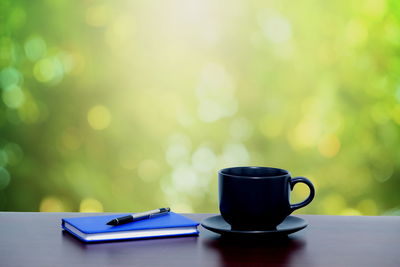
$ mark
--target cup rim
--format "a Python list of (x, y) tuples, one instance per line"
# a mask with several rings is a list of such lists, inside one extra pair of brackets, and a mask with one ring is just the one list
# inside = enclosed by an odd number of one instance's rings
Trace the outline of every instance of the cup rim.
[[(259, 179), (261, 178), (265, 179), (270, 178), (276, 178), (283, 177), (289, 175), (290, 177), (290, 172), (284, 169), (272, 167), (251, 166), (250, 166), (239, 166), (235, 167), (230, 167), (224, 168), (219, 170), (218, 173), (220, 175), (237, 178), (255, 179)], [(242, 169), (242, 168), (261, 169), (267, 169), (271, 170), (271, 169), (285, 173), (281, 175), (269, 176), (252, 176), (236, 175), (232, 174), (224, 173), (224, 171), (235, 169)]]

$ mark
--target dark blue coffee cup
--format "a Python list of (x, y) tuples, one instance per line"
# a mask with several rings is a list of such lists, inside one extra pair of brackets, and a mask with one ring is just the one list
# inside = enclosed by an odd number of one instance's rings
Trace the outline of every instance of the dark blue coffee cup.
[[(303, 207), (307, 205), (313, 200), (315, 193), (313, 184), (306, 177), (298, 177), (292, 178), (289, 172), (283, 169), (267, 167), (233, 167), (223, 169), (219, 171), (219, 206), (221, 214), (225, 221), (231, 225), (232, 229), (243, 230), (265, 230), (274, 229), (289, 215), (295, 210)], [(310, 191), (309, 195), (303, 202), (295, 204), (290, 204), (290, 193), (293, 189), (296, 183), (304, 183), (309, 187)]]

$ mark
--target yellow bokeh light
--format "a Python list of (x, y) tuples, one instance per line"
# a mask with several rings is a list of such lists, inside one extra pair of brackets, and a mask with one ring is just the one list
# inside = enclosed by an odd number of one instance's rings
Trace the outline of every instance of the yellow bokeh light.
[(382, 17), (385, 14), (387, 7), (386, 1), (376, 0), (368, 0), (363, 2), (362, 9), (363, 13), (370, 18), (373, 18), (378, 19)]
[(320, 136), (321, 128), (319, 122), (314, 119), (308, 118), (304, 118), (297, 126), (293, 131), (289, 131), (287, 135), (289, 141), (293, 148), (297, 150), (305, 148), (309, 148), (315, 146)]
[[(71, 60), (70, 64), (71, 62), (70, 70), (68, 67), (66, 71), (73, 75), (77, 75), (81, 74), (84, 70), (86, 65), (85, 57), (77, 52), (73, 52), (75, 53), (69, 53), (69, 57), (68, 60)], [(64, 65), (67, 65), (66, 62), (63, 62)]]
[(340, 215), (347, 216), (361, 216), (362, 214), (361, 212), (356, 209), (352, 208), (347, 208), (343, 210), (340, 213)]
[[(121, 52), (120, 48), (132, 47), (136, 29), (135, 25), (135, 21), (133, 17), (128, 15), (121, 15), (116, 18), (110, 23), (108, 24), (107, 29), (104, 37), (106, 42), (113, 50), (113, 52)], [(126, 56), (125, 52), (123, 55)]]
[(87, 9), (86, 16), (86, 20), (89, 25), (96, 27), (101, 27), (105, 25), (108, 21), (110, 16), (110, 7), (104, 4), (101, 4), (101, 5), (90, 7)]
[(361, 201), (360, 201), (358, 205), (357, 204), (357, 209), (365, 215), (373, 216), (378, 215), (378, 208), (376, 202), (371, 199), (365, 199)]
[(52, 196), (48, 196), (43, 199), (42, 200), (40, 204), (39, 211), (42, 212), (61, 212), (65, 211), (64, 206), (61, 200), (57, 198)]
[(87, 199), (83, 199), (80, 204), (80, 208), (79, 211), (82, 212), (103, 212), (103, 205), (98, 200), (91, 198), (85, 198)]
[(347, 208), (343, 210), (339, 213), (339, 215), (346, 216), (361, 216), (362, 214), (359, 210), (351, 208)]
[[(44, 6), (33, 8), (11, 0), (5, 7), (4, 29), (11, 33), (0, 37), (0, 107), (0, 125), (3, 131), (0, 147), (0, 189), (6, 190), (4, 209), (38, 209), (39, 205), (45, 211), (80, 209), (88, 211), (107, 209), (113, 210), (146, 209), (158, 203), (170, 204), (179, 211), (201, 212), (218, 208), (218, 169), (229, 166), (248, 165), (287, 166), (294, 174), (309, 177), (316, 188), (318, 200), (307, 206), (304, 213), (379, 215), (396, 206), (396, 198), (384, 193), (397, 185), (398, 154), (395, 148), (400, 145), (398, 130), (400, 126), (400, 83), (396, 74), (400, 68), (400, 61), (394, 56), (400, 45), (399, 14), (389, 1), (374, 0), (339, 2), (333, 7), (307, 2), (295, 5), (273, 1), (232, 1), (229, 5), (213, 0), (129, 1), (114, 3), (107, 1), (85, 1), (80, 6), (65, 0), (45, 0)], [(14, 170), (30, 169), (48, 164), (48, 170), (32, 183), (33, 188), (28, 192), (18, 189), (25, 184), (16, 182), (25, 174)], [(292, 204), (304, 200), (310, 190), (300, 183), (292, 192)], [(24, 13), (38, 22), (23, 25)], [(34, 201), (18, 202), (17, 194), (23, 194)], [(41, 16), (50, 7), (55, 16)], [(69, 24), (64, 21), (74, 10)], [(109, 195), (118, 195), (117, 199), (110, 199)], [(45, 23), (46, 30), (39, 29)]]
[(364, 43), (367, 40), (368, 36), (368, 32), (362, 21), (356, 20), (351, 20), (348, 24), (346, 31), (346, 36), (347, 42), (351, 45), (356, 45)]
[(103, 105), (96, 105), (90, 109), (87, 115), (88, 122), (91, 127), (96, 130), (102, 130), (106, 128), (110, 125), (112, 117), (111, 116), (109, 109)]
[(44, 83), (55, 83), (60, 82), (64, 74), (64, 69), (62, 64), (58, 58), (57, 57), (54, 57), (50, 58), (44, 58), (38, 61), (35, 65), (33, 71), (34, 76), (37, 80), (38, 81)]
[(54, 77), (55, 76), (55, 72), (53, 67), (53, 63), (51, 59), (48, 58), (40, 60), (35, 66), (34, 69), (34, 75), (37, 80), (41, 82), (47, 82), (51, 81)]
[(329, 158), (331, 158), (337, 155), (340, 150), (341, 145), (340, 141), (336, 135), (334, 135), (330, 134), (332, 135), (327, 135), (323, 137), (320, 141), (318, 145), (318, 149), (322, 156)]
[(323, 214), (338, 214), (342, 212), (347, 208), (347, 204), (345, 199), (342, 195), (335, 193), (331, 193), (323, 199), (321, 203), (322, 205), (322, 210)]

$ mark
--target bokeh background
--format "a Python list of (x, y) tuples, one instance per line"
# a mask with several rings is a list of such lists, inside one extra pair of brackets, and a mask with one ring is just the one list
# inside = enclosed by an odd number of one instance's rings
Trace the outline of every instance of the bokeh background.
[[(351, 215), (387, 215), (400, 214), (400, 21), (400, 2), (395, 0), (308, 1), (266, 0), (177, 0), (139, 1), (1, 0), (0, 8), (0, 209), (6, 211), (139, 211), (167, 206), (178, 212), (218, 212), (217, 170), (229, 166), (255, 165), (280, 167), (290, 170), (292, 174), (309, 177), (316, 186), (317, 194), (314, 202), (299, 213)], [(296, 185), (291, 201), (301, 201), (308, 193), (306, 186)]]

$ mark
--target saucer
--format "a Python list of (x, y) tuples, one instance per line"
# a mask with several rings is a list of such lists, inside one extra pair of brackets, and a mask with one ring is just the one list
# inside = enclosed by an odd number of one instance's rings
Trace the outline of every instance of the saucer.
[(287, 235), (298, 231), (303, 229), (307, 226), (307, 222), (303, 219), (295, 216), (289, 216), (280, 224), (275, 229), (267, 230), (232, 230), (232, 226), (224, 220), (220, 214), (216, 216), (208, 217), (201, 222), (201, 225), (205, 228), (209, 230), (220, 234), (239, 235), (250, 235), (254, 236), (263, 235)]

